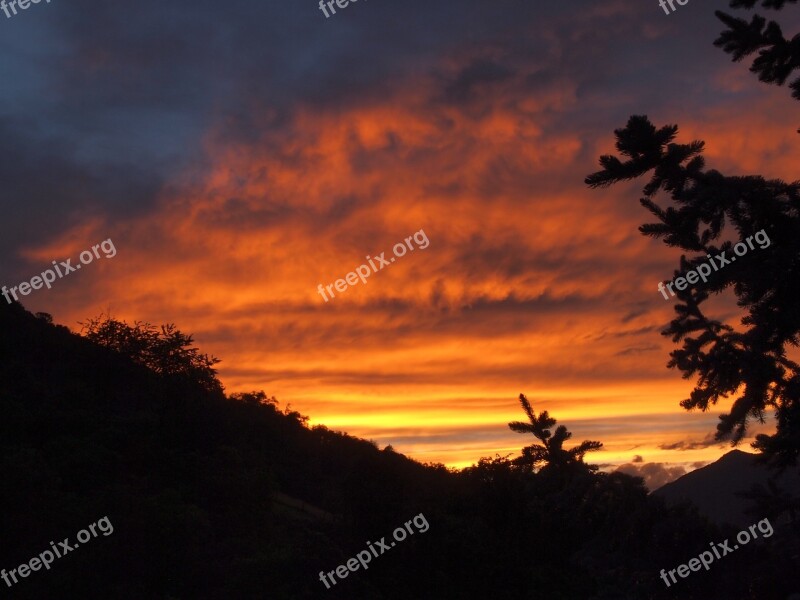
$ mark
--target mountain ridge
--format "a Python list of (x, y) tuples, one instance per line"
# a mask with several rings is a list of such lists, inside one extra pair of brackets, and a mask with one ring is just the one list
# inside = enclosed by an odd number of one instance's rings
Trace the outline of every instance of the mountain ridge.
[(752, 523), (752, 516), (747, 512), (749, 501), (737, 494), (747, 492), (755, 485), (766, 486), (768, 481), (774, 477), (777, 484), (796, 496), (800, 496), (800, 477), (796, 470), (787, 470), (780, 474), (758, 461), (758, 454), (735, 449), (726, 453), (716, 461), (688, 473), (654, 491), (652, 495), (662, 498), (673, 506), (682, 501), (690, 501), (702, 515), (719, 525), (727, 524), (742, 527)]

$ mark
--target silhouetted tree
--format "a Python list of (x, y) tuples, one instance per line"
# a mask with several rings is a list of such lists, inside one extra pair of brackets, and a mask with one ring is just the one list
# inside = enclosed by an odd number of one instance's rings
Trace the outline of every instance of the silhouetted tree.
[[(765, 407), (772, 406), (777, 410), (778, 430), (774, 436), (759, 435), (754, 446), (781, 465), (795, 463), (800, 451), (800, 407), (796, 404), (800, 395), (797, 364), (786, 358), (786, 346), (797, 346), (798, 323), (793, 299), (797, 288), (790, 282), (798, 247), (791, 243), (797, 232), (797, 183), (787, 184), (779, 180), (766, 181), (760, 177), (725, 177), (715, 171), (703, 172), (702, 142), (680, 145), (672, 143), (678, 126), (666, 126), (657, 131), (645, 117), (632, 117), (626, 130), (617, 130), (617, 150), (633, 159), (623, 163), (611, 155), (600, 158), (604, 170), (586, 179), (591, 188), (636, 178), (654, 168), (654, 172), (641, 203), (662, 222), (639, 228), (646, 235), (665, 238), (666, 244), (705, 254), (718, 252), (709, 242), (718, 239), (727, 217), (743, 236), (769, 226), (771, 236), (782, 233), (780, 253), (784, 256), (727, 269), (722, 276), (714, 274), (715, 283), (706, 288), (715, 294), (732, 284), (742, 306), (750, 312), (741, 323), (754, 326), (743, 333), (705, 317), (698, 307), (708, 295), (689, 291), (677, 296), (687, 304), (675, 306), (680, 316), (664, 333), (676, 341), (686, 337), (682, 351), (673, 352), (670, 367), (678, 366), (688, 378), (698, 372), (700, 384), (682, 404), (687, 409), (698, 407), (704, 409), (744, 385), (745, 391), (718, 426), (717, 440), (732, 434), (734, 446), (744, 436), (749, 416), (763, 422)], [(784, 38), (779, 24), (754, 14), (750, 23), (717, 10), (716, 16), (729, 27), (713, 42), (737, 62), (758, 51), (750, 70), (763, 82), (783, 85), (795, 69), (800, 69), (800, 33), (790, 40)], [(662, 210), (650, 198), (663, 187), (682, 208)], [(794, 4), (798, 0), (762, 0), (763, 7), (781, 9), (787, 2)], [(730, 0), (731, 8), (753, 8), (759, 0)], [(688, 263), (681, 257), (682, 271), (706, 261), (701, 256)], [(800, 77), (790, 84), (795, 99), (800, 99)], [(729, 253), (733, 244), (725, 241), (718, 249)], [(700, 333), (696, 338), (687, 338), (688, 333)]]
[[(760, 81), (782, 86), (795, 69), (800, 69), (800, 34), (795, 35), (790, 41), (784, 38), (780, 27), (774, 20), (767, 23), (765, 18), (755, 13), (750, 22), (729, 15), (721, 11), (715, 11), (716, 16), (729, 27), (713, 43), (732, 56), (733, 61), (738, 62), (758, 51), (758, 56), (753, 62), (750, 68), (751, 72), (756, 73)], [(798, 0), (761, 0), (764, 8), (782, 9), (786, 3), (795, 4)], [(750, 9), (757, 4), (759, 0), (731, 0), (730, 4), (731, 8), (745, 8)], [(789, 85), (795, 99), (800, 100), (800, 76)]]
[[(778, 429), (774, 435), (758, 434), (753, 446), (778, 465), (795, 464), (800, 453), (800, 365), (786, 357), (788, 349), (800, 345), (800, 311), (797, 307), (800, 263), (800, 183), (765, 179), (759, 176), (727, 177), (715, 170), (704, 170), (703, 142), (673, 143), (679, 128), (673, 124), (658, 129), (644, 116), (631, 116), (625, 129), (615, 130), (617, 151), (629, 160), (607, 155), (600, 157), (602, 170), (585, 178), (590, 188), (605, 187), (653, 172), (640, 201), (660, 222), (640, 226), (642, 234), (663, 239), (666, 244), (697, 255), (690, 260), (680, 257), (681, 273), (705, 263), (708, 255), (719, 256), (732, 252), (734, 242), (720, 239), (726, 222), (743, 238), (764, 229), (773, 248), (760, 251), (757, 259), (743, 260), (712, 273), (707, 284), (677, 292), (676, 317), (662, 333), (684, 343), (682, 349), (673, 351), (668, 366), (682, 371), (685, 378), (697, 376), (697, 385), (681, 405), (688, 410), (699, 408), (705, 411), (720, 399), (743, 389), (728, 413), (720, 417), (716, 440), (731, 438), (734, 446), (745, 436), (749, 418), (763, 423), (766, 409), (775, 408)], [(713, 42), (738, 61), (756, 52), (760, 53), (750, 68), (763, 82), (783, 85), (794, 70), (800, 68), (800, 35), (786, 41), (778, 24), (755, 14), (750, 23), (717, 10), (716, 15), (729, 27)], [(748, 329), (739, 330), (705, 315), (700, 306), (712, 295), (731, 287), (746, 314), (740, 323)], [(652, 200), (660, 189), (669, 194), (678, 207), (662, 208)], [(779, 9), (798, 0), (762, 0), (763, 7)], [(730, 0), (731, 8), (753, 8), (759, 0)], [(800, 77), (790, 84), (794, 97), (800, 100)]]
[(275, 397), (268, 397), (266, 393), (262, 390), (243, 393), (234, 393), (229, 396), (230, 399), (236, 401), (243, 402), (250, 405), (266, 405), (277, 406), (278, 402)]
[[(533, 444), (522, 449), (522, 456), (515, 459), (514, 463), (534, 469), (541, 464), (554, 468), (583, 464), (583, 457), (588, 452), (602, 449), (602, 443), (595, 441), (585, 441), (569, 450), (563, 448), (564, 442), (570, 439), (572, 435), (563, 424), (557, 427), (554, 434), (549, 430), (557, 424), (556, 419), (550, 417), (547, 411), (542, 411), (537, 417), (525, 395), (520, 393), (519, 399), (522, 407), (529, 419), (528, 423), (517, 421), (508, 423), (509, 428), (518, 433), (531, 433), (543, 443)], [(591, 470), (597, 470), (597, 466), (585, 465)]]
[(198, 348), (192, 346), (194, 337), (182, 333), (173, 323), (158, 327), (147, 322), (135, 321), (133, 326), (118, 320), (101, 315), (82, 324), (81, 332), (91, 341), (115, 351), (149, 368), (158, 374), (168, 376), (179, 376), (199, 385), (204, 389), (214, 392), (222, 392), (223, 387), (217, 378), (214, 365), (220, 362), (217, 358), (200, 352)]
[[(800, 279), (800, 184), (766, 179), (759, 176), (727, 177), (714, 170), (704, 171), (703, 142), (674, 143), (678, 128), (673, 124), (658, 129), (644, 116), (632, 116), (625, 129), (615, 130), (617, 150), (629, 160), (623, 161), (615, 156), (601, 156), (602, 170), (585, 178), (590, 188), (604, 187), (653, 172), (640, 201), (660, 222), (640, 226), (641, 234), (663, 239), (667, 245), (697, 254), (690, 261), (681, 256), (680, 273), (706, 263), (711, 254), (721, 263), (725, 253), (732, 254), (733, 242), (720, 240), (727, 221), (742, 239), (763, 229), (769, 243), (755, 255), (712, 272), (707, 282), (677, 292), (676, 317), (662, 333), (684, 343), (681, 349), (672, 351), (668, 367), (680, 369), (686, 378), (697, 376), (698, 384), (681, 405), (688, 410), (698, 408), (705, 411), (719, 399), (743, 390), (717, 426), (717, 440), (727, 439), (731, 434), (734, 445), (744, 436), (749, 418), (763, 422), (767, 407), (775, 407), (778, 424), (776, 435), (759, 434), (754, 446), (781, 464), (794, 463), (800, 451), (800, 365), (787, 357), (787, 349), (800, 344), (800, 311), (797, 307)], [(701, 307), (711, 294), (717, 294), (732, 287), (740, 305), (746, 312), (741, 325), (750, 327), (742, 331), (706, 316)], [(679, 207), (662, 208), (653, 201), (655, 194), (663, 188)]]

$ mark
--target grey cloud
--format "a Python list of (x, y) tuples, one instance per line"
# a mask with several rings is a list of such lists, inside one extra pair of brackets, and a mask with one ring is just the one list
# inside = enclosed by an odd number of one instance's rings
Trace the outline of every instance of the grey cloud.
[(717, 445), (722, 445), (724, 442), (715, 441), (713, 433), (709, 433), (701, 440), (683, 440), (673, 443), (660, 445), (659, 448), (663, 450), (678, 450), (682, 451), (691, 450)]
[(504, 66), (488, 60), (476, 60), (461, 70), (461, 71), (453, 82), (446, 86), (444, 93), (446, 98), (453, 103), (462, 103), (469, 100), (476, 87), (488, 85), (508, 80), (513, 75), (513, 71)]
[(103, 164), (87, 164), (75, 159), (75, 146), (67, 140), (50, 137), (32, 126), (23, 131), (21, 124), (6, 117), (0, 119), (0, 178), (3, 182), (3, 192), (0, 196), (0, 209), (3, 215), (3, 233), (0, 237), (0, 255), (6, 257), (0, 264), (0, 278), (7, 280), (21, 274), (22, 260), (9, 260), (21, 246), (30, 246), (52, 238), (64, 229), (84, 222), (93, 216), (113, 211), (123, 218), (135, 215), (146, 209), (154, 200), (163, 183), (158, 173), (141, 171), (133, 166), (109, 160)]
[(618, 356), (637, 355), (646, 352), (654, 351), (659, 349), (659, 346), (652, 344), (645, 344), (620, 351), (614, 354)]

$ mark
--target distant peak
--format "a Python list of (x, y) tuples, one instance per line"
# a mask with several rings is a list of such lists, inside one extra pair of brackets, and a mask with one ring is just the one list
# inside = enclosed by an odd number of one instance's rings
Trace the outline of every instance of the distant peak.
[(755, 453), (747, 452), (737, 449), (735, 449), (728, 452), (721, 457), (715, 462), (749, 461), (758, 455)]
[(747, 452), (737, 449), (733, 449), (727, 453), (722, 456), (723, 459), (732, 456), (756, 456), (756, 454), (754, 453)]

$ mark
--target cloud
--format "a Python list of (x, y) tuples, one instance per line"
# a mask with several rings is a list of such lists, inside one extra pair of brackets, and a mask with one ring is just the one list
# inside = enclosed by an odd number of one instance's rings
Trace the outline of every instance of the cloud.
[(618, 356), (636, 355), (657, 350), (659, 350), (660, 346), (653, 344), (647, 344), (632, 348), (627, 348), (623, 350), (616, 353), (615, 355)]
[(643, 478), (647, 487), (651, 492), (687, 473), (683, 466), (669, 466), (669, 463), (647, 463), (642, 465), (627, 464), (621, 465), (615, 470), (635, 477)]
[(714, 440), (714, 433), (709, 433), (701, 440), (682, 440), (672, 443), (662, 444), (658, 447), (663, 450), (674, 450), (683, 451), (692, 450), (714, 446), (721, 446), (726, 443)]
[(460, 71), (454, 81), (446, 86), (445, 95), (448, 100), (455, 103), (462, 103), (468, 101), (475, 90), (479, 86), (484, 86), (508, 80), (514, 73), (505, 66), (486, 60), (475, 60)]
[(643, 457), (640, 455), (635, 455), (633, 461), (631, 462), (636, 463), (642, 463), (643, 461)]

